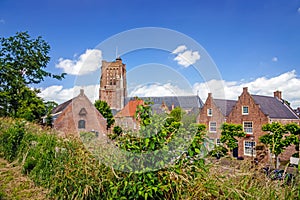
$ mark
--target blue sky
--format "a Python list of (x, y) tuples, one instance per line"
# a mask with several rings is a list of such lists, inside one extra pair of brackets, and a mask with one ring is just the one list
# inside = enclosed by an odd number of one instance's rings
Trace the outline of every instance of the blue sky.
[[(141, 95), (158, 95), (169, 94), (166, 90), (181, 94), (185, 94), (198, 92), (204, 101), (208, 91), (213, 92), (213, 96), (218, 97), (218, 90), (214, 88), (217, 82), (223, 84), (226, 98), (235, 99), (242, 91), (241, 87), (249, 87), (249, 91), (254, 94), (271, 95), (274, 90), (282, 90), (284, 98), (290, 101), (293, 107), (300, 107), (300, 77), (300, 0), (254, 0), (250, 1), (234, 0), (186, 1), (142, 0), (120, 1), (112, 0), (108, 1), (96, 0), (59, 0), (44, 1), (30, 0), (25, 1), (9, 0), (0, 0), (0, 37), (8, 37), (19, 31), (28, 31), (32, 37), (41, 36), (51, 45), (51, 61), (48, 66), (48, 70), (55, 73), (61, 73), (68, 69), (69, 74), (64, 81), (47, 80), (38, 86), (42, 89), (42, 97), (48, 100), (53, 99), (60, 103), (72, 97), (74, 85), (82, 78), (78, 73), (72, 73), (72, 68), (78, 67), (82, 59), (102, 42), (118, 33), (137, 28), (148, 27), (159, 27), (173, 30), (186, 35), (201, 45), (208, 55), (188, 45), (184, 41), (175, 45), (173, 50), (180, 46), (187, 47), (180, 53), (194, 64), (210, 56), (220, 73), (223, 80), (205, 80), (200, 76), (196, 76), (191, 66), (186, 66), (176, 58), (179, 54), (157, 50), (145, 49), (126, 53), (121, 57), (127, 65), (127, 70), (134, 75), (137, 69), (142, 70), (138, 75), (144, 74), (144, 79), (140, 75), (139, 80), (146, 80), (146, 75), (155, 77), (159, 73), (159, 67), (163, 67), (165, 75), (174, 74), (174, 76), (158, 80), (154, 83), (137, 83), (129, 93)], [(91, 63), (111, 58), (100, 48), (98, 53), (92, 54), (91, 59), (95, 58)], [(183, 77), (182, 81), (188, 83), (190, 91), (182, 86), (176, 77), (178, 73)], [(152, 67), (148, 63), (159, 63), (153, 67), (152, 72), (144, 73)], [(89, 93), (95, 93), (95, 88), (86, 89)], [(131, 77), (130, 84), (134, 82), (137, 75)], [(127, 43), (136, 43), (136, 39), (131, 39)], [(122, 52), (123, 46), (118, 46), (119, 52)], [(169, 68), (173, 73), (166, 72)]]

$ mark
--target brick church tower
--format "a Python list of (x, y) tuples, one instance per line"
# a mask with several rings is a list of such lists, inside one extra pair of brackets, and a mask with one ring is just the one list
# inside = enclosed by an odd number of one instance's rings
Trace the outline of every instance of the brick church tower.
[(122, 63), (122, 59), (119, 57), (114, 61), (112, 62), (102, 61), (101, 72), (100, 86), (99, 95), (99, 99), (107, 102), (111, 108), (111, 109), (120, 110), (124, 107), (124, 103), (125, 97), (127, 97), (126, 75), (126, 65)]

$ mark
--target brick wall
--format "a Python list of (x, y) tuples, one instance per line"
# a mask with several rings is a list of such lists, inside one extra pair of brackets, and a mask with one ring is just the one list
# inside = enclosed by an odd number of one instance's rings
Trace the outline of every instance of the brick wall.
[[(243, 126), (243, 122), (252, 122), (253, 130), (253, 134), (249, 135), (245, 138), (239, 139), (238, 142), (238, 156), (243, 157), (247, 157), (244, 153), (244, 145), (245, 141), (255, 141), (258, 146), (259, 142), (259, 137), (265, 134), (261, 129), (262, 125), (268, 123), (269, 121), (268, 117), (261, 111), (259, 105), (257, 105), (252, 97), (249, 93), (247, 88), (244, 88), (242, 94), (239, 96), (238, 101), (228, 117), (228, 123), (238, 124), (242, 124)], [(244, 106), (248, 106), (248, 108), (249, 114), (246, 115), (242, 113), (242, 107)]]
[[(220, 126), (224, 123), (226, 119), (225, 117), (215, 104), (211, 93), (209, 93), (205, 103), (203, 107), (201, 109), (199, 114), (197, 118), (197, 123), (205, 124), (207, 128), (208, 132), (207, 135), (209, 138), (214, 140), (214, 144), (215, 143), (217, 138), (220, 138), (221, 134)], [(210, 121), (216, 122), (217, 128), (216, 132), (210, 132), (209, 129), (209, 125)], [(212, 116), (208, 116), (208, 112), (207, 114), (208, 109), (212, 109)]]
[(99, 99), (107, 102), (111, 109), (121, 110), (124, 106), (124, 99), (127, 95), (126, 76), (126, 65), (121, 62), (123, 61), (119, 58), (112, 62), (102, 61), (101, 74), (100, 86), (99, 93)]
[[(82, 92), (80, 95), (73, 99), (71, 103), (66, 107), (54, 122), (54, 129), (58, 130), (66, 135), (72, 134), (78, 136), (78, 133), (82, 131), (93, 131), (98, 132), (101, 134), (106, 134), (106, 121), (103, 117), (89, 100)], [(78, 124), (79, 120), (84, 120), (85, 122), (85, 128), (81, 128), (81, 129), (78, 128)], [(83, 108), (85, 112), (81, 112)]]

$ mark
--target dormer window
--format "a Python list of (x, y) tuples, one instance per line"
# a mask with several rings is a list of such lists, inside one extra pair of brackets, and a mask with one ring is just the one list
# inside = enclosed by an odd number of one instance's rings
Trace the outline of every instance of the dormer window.
[(212, 116), (212, 109), (210, 108), (208, 109), (207, 110), (207, 116)]
[(244, 115), (248, 115), (249, 113), (249, 107), (247, 106), (242, 106), (242, 114)]

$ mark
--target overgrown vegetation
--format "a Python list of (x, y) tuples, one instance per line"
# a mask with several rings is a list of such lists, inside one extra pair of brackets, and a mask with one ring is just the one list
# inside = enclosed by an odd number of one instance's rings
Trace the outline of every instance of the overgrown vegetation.
[[(230, 158), (223, 158), (213, 164), (208, 164), (211, 159), (203, 159), (197, 156), (203, 140), (203, 126), (190, 126), (196, 130), (196, 135), (187, 151), (179, 158), (167, 167), (151, 171), (137, 173), (120, 171), (105, 165), (98, 160), (86, 149), (78, 138), (58, 138), (51, 130), (46, 131), (31, 123), (1, 118), (0, 123), (0, 156), (14, 161), (23, 173), (32, 179), (36, 185), (41, 186), (49, 190), (48, 197), (56, 199), (246, 199), (297, 199), (299, 194), (299, 182), (294, 182), (290, 185), (283, 185), (281, 181), (272, 181), (268, 179), (261, 173), (252, 169), (247, 161), (228, 160), (233, 165), (224, 167), (218, 162), (223, 162), (222, 159), (232, 159)], [(147, 151), (153, 148), (150, 140), (154, 140), (154, 136), (140, 140), (135, 137), (122, 134), (116, 141), (124, 141), (120, 138), (125, 137), (132, 141), (124, 144), (117, 143), (122, 148), (132, 151)], [(175, 123), (165, 126), (164, 135), (174, 138), (181, 128)], [(94, 140), (94, 135), (82, 134), (88, 140)], [(2, 142), (5, 138), (11, 145), (6, 145)], [(155, 140), (156, 148), (163, 144)], [(146, 148), (139, 145), (142, 141)], [(14, 148), (14, 152), (9, 148)]]

